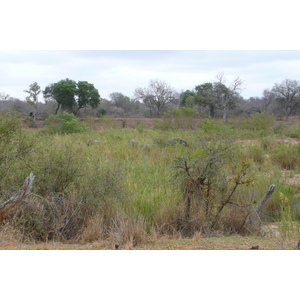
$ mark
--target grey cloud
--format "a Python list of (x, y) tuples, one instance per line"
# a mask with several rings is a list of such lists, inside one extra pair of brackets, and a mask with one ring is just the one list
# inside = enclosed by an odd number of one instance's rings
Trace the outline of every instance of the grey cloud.
[(113, 92), (121, 92), (131, 97), (136, 87), (143, 87), (152, 79), (165, 80), (178, 90), (192, 89), (198, 84), (213, 80), (217, 73), (223, 72), (229, 81), (234, 77), (239, 76), (244, 81), (245, 89), (243, 97), (260, 96), (264, 88), (271, 88), (274, 83), (282, 81), (286, 78), (299, 79), (298, 71), (300, 67), (300, 51), (245, 51), (231, 50), (226, 51), (216, 50), (212, 51), (204, 50), (161, 50), (157, 51), (143, 50), (116, 50), (110, 51), (106, 50), (92, 51), (38, 51), (0, 51), (0, 92), (6, 92), (21, 99), (26, 98), (23, 90), (36, 80), (42, 88), (51, 83), (67, 78), (75, 80), (86, 80), (94, 84), (102, 97), (106, 97)]

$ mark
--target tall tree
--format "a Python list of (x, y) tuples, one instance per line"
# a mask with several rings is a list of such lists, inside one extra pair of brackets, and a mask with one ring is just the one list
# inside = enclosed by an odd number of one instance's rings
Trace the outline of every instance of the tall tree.
[(93, 108), (97, 108), (100, 103), (100, 96), (98, 91), (94, 86), (93, 84), (89, 83), (86, 81), (78, 81), (77, 86), (77, 112), (82, 108), (89, 106)]
[(194, 102), (199, 105), (201, 106), (208, 107), (209, 109), (209, 114), (211, 118), (214, 118), (216, 110), (221, 108), (220, 107), (220, 101), (221, 100), (216, 97), (215, 89), (215, 85), (212, 83), (208, 82), (201, 85), (196, 85), (195, 89), (197, 93), (194, 98)]
[(141, 88), (136, 88), (135, 93), (136, 100), (142, 100), (149, 110), (151, 115), (157, 117), (161, 117), (164, 112), (168, 106), (168, 104), (177, 101), (178, 96), (177, 96), (176, 92), (172, 89), (170, 85), (164, 81), (160, 81), (156, 79), (157, 80), (150, 80), (149, 87)]
[(67, 110), (71, 112), (76, 111), (78, 112), (81, 108), (88, 106), (95, 108), (100, 104), (100, 96), (98, 90), (94, 86), (94, 85), (85, 81), (78, 81), (78, 84), (74, 81), (69, 79), (65, 79), (53, 84), (48, 85), (43, 92), (45, 100), (53, 100), (57, 102), (56, 115), (60, 108)]
[(263, 104), (264, 108), (263, 107), (264, 111), (267, 111), (268, 110), (268, 106), (274, 101), (275, 97), (275, 96), (274, 92), (269, 90), (270, 89), (266, 89), (263, 91), (263, 95), (262, 99), (264, 106)]
[(0, 101), (6, 101), (11, 99), (10, 95), (3, 92), (0, 92)]
[[(180, 95), (180, 106), (187, 106), (191, 103), (188, 102), (193, 102), (194, 99), (192, 98), (196, 95), (195, 91), (187, 90), (183, 92)], [(192, 101), (189, 101), (190, 100)]]
[(59, 81), (59, 82), (52, 84), (46, 87), (43, 93), (45, 99), (55, 100), (57, 102), (57, 106), (55, 114), (57, 114), (57, 113), (60, 108), (72, 111), (76, 104), (76, 100), (75, 97), (77, 92), (76, 83), (76, 82), (67, 78), (67, 79)]
[(284, 110), (285, 110), (285, 115), (287, 121), (288, 118), (292, 113), (294, 111), (299, 107), (300, 107), (300, 82), (296, 80), (285, 79), (284, 81), (283, 81), (279, 84), (275, 84), (271, 91), (274, 93), (276, 99)]
[(223, 110), (223, 121), (226, 122), (227, 115), (227, 111), (234, 108), (237, 101), (239, 97), (239, 92), (242, 81), (237, 77), (230, 86), (226, 86), (226, 80), (223, 74), (217, 74), (215, 82), (207, 82), (203, 84), (195, 86), (196, 94), (194, 97), (194, 102), (201, 106), (208, 107), (210, 117), (214, 117), (217, 110)]
[(38, 82), (35, 82), (30, 85), (28, 90), (24, 90), (24, 92), (28, 93), (30, 95), (26, 97), (26, 101), (33, 106), (35, 110), (34, 115), (34, 120), (36, 119), (37, 111), (38, 99), (38, 95), (39, 95), (41, 91), (40, 86), (36, 83)]
[(229, 109), (234, 109), (235, 105), (239, 98), (239, 92), (241, 89), (242, 82), (240, 78), (238, 76), (229, 86), (225, 86), (226, 80), (223, 73), (221, 73), (216, 76), (216, 81), (212, 84), (214, 84), (214, 95), (220, 104), (220, 106), (223, 112), (223, 121), (225, 124), (227, 117), (227, 113)]

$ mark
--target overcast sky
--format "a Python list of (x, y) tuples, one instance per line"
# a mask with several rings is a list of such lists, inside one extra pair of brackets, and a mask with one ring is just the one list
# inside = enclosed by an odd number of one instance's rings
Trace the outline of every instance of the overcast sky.
[(236, 77), (240, 77), (243, 82), (242, 96), (246, 99), (250, 97), (261, 96), (264, 89), (271, 88), (274, 84), (282, 81), (286, 78), (300, 80), (300, 51), (296, 50), (285, 51), (273, 50), (230, 51), (217, 50), (213, 51), (207, 50), (116, 50), (80, 51), (62, 50), (58, 51), (54, 50), (27, 50), (0, 50), (0, 92), (6, 93), (23, 101), (27, 95), (23, 91), (28, 88), (30, 84), (36, 81), (43, 89), (48, 85), (67, 78), (77, 81), (87, 81), (94, 84), (102, 97), (108, 99), (110, 93), (120, 92), (130, 97), (134, 96), (134, 90), (138, 87), (146, 87), (153, 78), (165, 81), (179, 92), (188, 89), (193, 89), (196, 85), (212, 81), (218, 73), (224, 73), (228, 84)]

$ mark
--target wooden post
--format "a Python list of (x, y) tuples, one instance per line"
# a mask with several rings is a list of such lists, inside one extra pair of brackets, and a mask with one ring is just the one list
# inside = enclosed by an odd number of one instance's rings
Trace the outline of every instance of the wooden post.
[(23, 187), (19, 190), (19, 192), (14, 195), (8, 200), (0, 204), (0, 225), (2, 224), (4, 219), (8, 212), (10, 210), (17, 205), (31, 193), (31, 188), (35, 177), (31, 171), (30, 176), (26, 177)]

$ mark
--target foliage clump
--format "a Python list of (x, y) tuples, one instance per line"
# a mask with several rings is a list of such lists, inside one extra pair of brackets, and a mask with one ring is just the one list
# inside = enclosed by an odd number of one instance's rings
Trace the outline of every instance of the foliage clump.
[(49, 132), (53, 134), (65, 134), (78, 133), (82, 133), (87, 132), (88, 128), (84, 125), (82, 125), (77, 117), (70, 113), (65, 112), (59, 115), (51, 115), (46, 119), (46, 123), (49, 127)]

